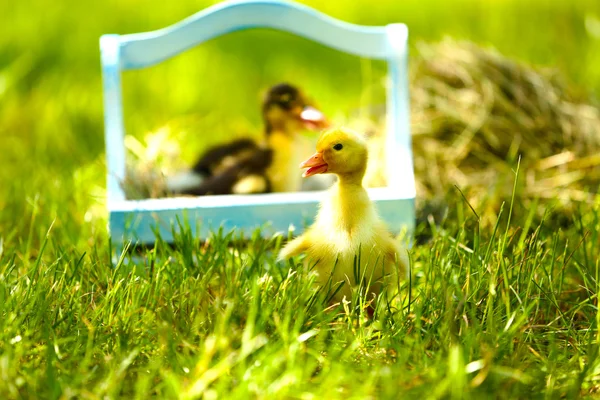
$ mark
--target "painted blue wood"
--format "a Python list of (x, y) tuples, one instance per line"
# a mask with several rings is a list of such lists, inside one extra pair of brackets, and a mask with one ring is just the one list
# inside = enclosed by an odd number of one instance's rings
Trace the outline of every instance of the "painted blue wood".
[(120, 42), (119, 35), (103, 35), (100, 41), (103, 83), (103, 91), (105, 126), (105, 140), (107, 164), (107, 202), (116, 201), (125, 200), (125, 195), (120, 183), (125, 177), (126, 166), (125, 164), (124, 127), (122, 109), (120, 54)]
[(203, 42), (227, 33), (243, 29), (263, 27), (289, 32), (354, 55), (388, 61), (389, 76), (387, 96), (387, 137), (386, 141), (388, 182), (388, 188), (370, 189), (369, 193), (376, 204), (382, 217), (396, 233), (405, 228), (412, 232), (415, 221), (415, 187), (411, 148), (408, 85), (408, 28), (403, 24), (393, 24), (381, 27), (353, 25), (330, 17), (300, 4), (278, 0), (224, 1), (171, 26), (152, 32), (124, 35), (103, 35), (100, 40), (103, 84), (107, 170), (107, 190), (110, 232), (115, 244), (130, 239), (144, 244), (154, 242), (156, 228), (164, 240), (173, 240), (172, 228), (174, 221), (185, 219), (193, 230), (202, 237), (207, 237), (211, 229), (220, 227), (250, 231), (255, 227), (269, 225), (266, 234), (287, 230), (292, 223), (298, 233), (313, 219), (323, 192), (284, 193), (244, 196), (210, 196), (191, 198), (150, 199), (139, 201), (126, 200), (120, 184), (125, 176), (125, 156), (121, 85), (121, 71), (151, 66)]
[[(155, 199), (115, 202), (110, 215), (111, 234), (115, 237), (126, 237), (141, 243), (149, 243), (155, 241), (157, 231), (163, 239), (172, 239), (173, 230), (179, 231), (178, 221), (187, 221), (193, 233), (205, 238), (221, 227), (228, 231), (241, 228), (246, 234), (250, 234), (254, 228), (263, 227), (263, 233), (269, 235), (278, 232), (286, 232), (293, 225), (295, 233), (301, 232), (305, 227), (311, 224), (316, 214), (319, 202), (322, 197), (323, 192), (304, 192), (292, 194), (280, 193), (257, 195), (219, 196), (162, 199)], [(369, 194), (381, 215), (394, 233), (398, 234), (404, 229), (410, 231), (414, 230), (414, 198), (387, 188), (369, 189)]]
[(389, 24), (386, 29), (390, 52), (388, 59), (387, 114), (386, 158), (387, 164), (387, 181), (389, 187), (407, 190), (408, 188), (412, 189), (412, 196), (416, 197), (412, 151), (412, 145), (410, 127), (409, 87), (408, 66), (408, 48), (407, 44), (408, 30), (404, 24)]
[(121, 40), (123, 69), (131, 69), (147, 67), (177, 54), (189, 48), (216, 37), (239, 30), (258, 27), (270, 28), (295, 34), (350, 54), (377, 59), (386, 59), (390, 54), (385, 27), (372, 27), (355, 25), (335, 19), (301, 4), (276, 0), (256, 0), (254, 1), (227, 1), (204, 10), (172, 26), (152, 32), (124, 35)]

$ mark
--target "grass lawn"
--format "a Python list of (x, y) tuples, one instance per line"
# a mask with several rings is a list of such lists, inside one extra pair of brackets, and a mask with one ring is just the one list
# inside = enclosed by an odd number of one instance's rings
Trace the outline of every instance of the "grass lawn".
[[(265, 398), (574, 398), (600, 390), (600, 362), (598, 351), (598, 298), (600, 247), (600, 204), (572, 204), (572, 212), (556, 211), (552, 201), (525, 201), (519, 196), (528, 172), (513, 166), (514, 193), (501, 208), (471, 207), (458, 191), (448, 197), (449, 216), (433, 230), (431, 242), (413, 247), (411, 281), (404, 284), (400, 301), (382, 309), (374, 322), (365, 318), (364, 298), (331, 307), (325, 294), (315, 289), (309, 273), (296, 265), (275, 263), (282, 236), (262, 238), (256, 231), (248, 243), (238, 240), (242, 232), (216, 232), (208, 244), (201, 243), (184, 230), (172, 247), (158, 240), (156, 247), (135, 258), (125, 256), (113, 268), (104, 207), (104, 151), (98, 37), (103, 33), (125, 33), (155, 29), (174, 22), (210, 4), (205, 1), (168, 4), (160, 1), (86, 3), (33, 0), (0, 4), (0, 113), (0, 398)], [(222, 139), (229, 132), (257, 132), (261, 120), (256, 106), (259, 90), (282, 79), (302, 84), (330, 116), (343, 115), (361, 104), (360, 93), (383, 75), (383, 65), (345, 56), (285, 34), (253, 30), (222, 37), (152, 69), (128, 73), (124, 78), (127, 132), (137, 137), (166, 125), (189, 143), (181, 156), (188, 161), (212, 140)], [(407, 21), (413, 41), (436, 40), (447, 34), (495, 47), (507, 55), (539, 65), (556, 66), (581, 92), (597, 98), (600, 86), (600, 3), (594, 0), (560, 1), (530, 0), (384, 1), (378, 3), (330, 1), (318, 8), (334, 16), (363, 25)]]

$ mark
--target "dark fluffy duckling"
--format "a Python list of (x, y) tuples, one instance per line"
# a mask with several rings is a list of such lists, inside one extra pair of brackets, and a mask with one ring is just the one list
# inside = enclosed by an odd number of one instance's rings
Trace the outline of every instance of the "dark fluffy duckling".
[[(226, 194), (240, 194), (296, 191), (301, 190), (302, 183), (296, 172), (302, 150), (312, 143), (300, 133), (307, 130), (318, 130), (327, 126), (326, 120), (322, 113), (310, 105), (299, 89), (284, 82), (274, 86), (269, 90), (263, 102), (262, 111), (265, 128), (265, 136), (262, 144), (250, 139), (240, 139), (214, 147), (205, 152), (188, 173), (166, 179), (168, 190), (173, 193), (193, 195)], [(326, 187), (329, 182), (325, 182), (319, 186)]]

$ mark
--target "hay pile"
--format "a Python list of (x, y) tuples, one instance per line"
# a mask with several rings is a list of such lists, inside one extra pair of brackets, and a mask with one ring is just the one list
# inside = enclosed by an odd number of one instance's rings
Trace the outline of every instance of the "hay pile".
[(447, 40), (437, 44), (418, 44), (418, 55), (412, 67), (411, 87), (412, 127), (415, 169), (419, 195), (426, 198), (444, 194), (454, 185), (470, 191), (469, 201), (476, 203), (489, 195), (492, 189), (501, 200), (511, 196), (514, 177), (513, 169), (521, 156), (520, 179), (523, 185), (519, 195), (531, 198), (558, 198), (564, 200), (588, 201), (597, 190), (600, 173), (600, 110), (571, 92), (555, 71), (542, 71), (510, 60), (491, 50), (485, 50), (473, 44)]
[(130, 134), (125, 137), (124, 145), (126, 149), (126, 178), (121, 184), (127, 199), (139, 199), (167, 197), (166, 184), (166, 176), (175, 173), (177, 169), (185, 168), (180, 162), (181, 137), (169, 126), (164, 126), (153, 132), (147, 133), (142, 142)]

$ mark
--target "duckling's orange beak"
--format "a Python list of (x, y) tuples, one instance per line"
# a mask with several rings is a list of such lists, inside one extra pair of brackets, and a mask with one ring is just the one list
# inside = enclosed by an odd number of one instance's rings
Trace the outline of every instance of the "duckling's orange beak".
[(328, 164), (324, 161), (322, 153), (318, 152), (313, 154), (310, 158), (300, 164), (300, 168), (309, 168), (301, 175), (305, 178), (313, 175), (320, 174), (327, 172), (328, 168)]
[(305, 106), (299, 114), (299, 118), (307, 129), (316, 130), (328, 127), (328, 123), (323, 113), (315, 108), (310, 106)]

